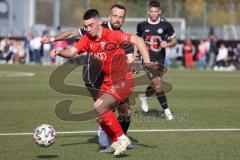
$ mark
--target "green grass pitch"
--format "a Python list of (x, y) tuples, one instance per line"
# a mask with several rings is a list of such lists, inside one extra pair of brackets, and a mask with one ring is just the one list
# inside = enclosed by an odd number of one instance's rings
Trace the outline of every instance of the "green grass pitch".
[[(69, 122), (60, 120), (55, 114), (54, 110), (57, 103), (64, 99), (70, 99), (75, 100), (70, 110), (74, 113), (82, 112), (92, 108), (92, 99), (88, 97), (73, 95), (67, 95), (56, 92), (49, 85), (49, 77), (56, 67), (30, 66), (16, 65), (0, 65), (0, 156), (0, 160), (60, 159), (66, 160), (93, 159), (114, 159), (113, 155), (104, 153), (98, 153), (97, 137), (95, 133), (75, 134), (58, 134), (55, 144), (47, 148), (43, 148), (39, 147), (35, 144), (31, 135), (14, 136), (6, 135), (1, 135), (5, 133), (31, 133), (39, 125), (43, 123), (48, 123), (54, 126), (57, 132), (70, 131), (96, 131), (98, 126), (94, 120), (83, 122)], [(169, 105), (174, 113), (176, 119), (172, 122), (168, 122), (158, 114), (161, 110), (157, 100), (153, 98), (149, 98), (150, 108), (150, 114), (142, 114), (138, 99), (136, 105), (132, 107), (133, 111), (133, 115), (130, 130), (155, 129), (163, 130), (166, 129), (215, 129), (228, 128), (240, 129), (240, 76), (239, 72), (218, 72), (191, 70), (178, 70), (170, 69), (165, 76), (165, 80), (171, 83), (175, 88), (167, 94)], [(126, 152), (120, 159), (132, 159), (189, 160), (238, 160), (240, 156), (240, 131), (209, 131), (205, 132), (129, 132), (129, 136), (135, 146), (135, 148)], [(72, 73), (66, 80), (66, 83), (77, 85), (83, 85), (81, 77), (81, 67)], [(32, 77), (24, 77), (12, 76), (6, 73), (14, 72), (30, 72), (36, 75)]]

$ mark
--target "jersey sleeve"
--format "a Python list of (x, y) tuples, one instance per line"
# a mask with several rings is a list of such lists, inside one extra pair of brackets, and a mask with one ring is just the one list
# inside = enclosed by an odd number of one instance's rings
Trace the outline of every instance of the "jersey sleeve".
[(126, 33), (121, 31), (112, 31), (112, 36), (111, 37), (115, 39), (115, 42), (116, 40), (118, 44), (119, 43), (122, 44), (120, 43), (130, 42), (131, 40), (131, 34)]
[(174, 37), (176, 36), (176, 34), (171, 24), (170, 23), (166, 23), (168, 24), (167, 27), (167, 39), (170, 40)]
[(132, 44), (130, 44), (125, 47), (124, 48), (126, 54), (133, 54), (134, 50), (134, 45)]
[(142, 32), (143, 34), (141, 24), (140, 22), (137, 26), (137, 34), (136, 32), (137, 36), (142, 37)]
[(88, 40), (86, 36), (82, 36), (79, 40), (74, 46), (77, 50), (78, 52), (78, 54), (80, 54), (88, 51)]
[(86, 32), (84, 28), (79, 28), (78, 31), (80, 36), (86, 35), (85, 34)]
[(133, 44), (131, 42), (131, 34), (130, 34), (120, 31), (111, 30), (111, 36), (114, 40), (116, 42), (122, 46), (122, 47), (125, 51), (126, 54), (130, 54), (133, 53)]

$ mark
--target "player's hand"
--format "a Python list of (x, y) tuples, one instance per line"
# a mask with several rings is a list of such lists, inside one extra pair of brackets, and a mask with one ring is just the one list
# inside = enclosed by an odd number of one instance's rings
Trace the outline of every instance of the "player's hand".
[(150, 62), (146, 62), (148, 63), (144, 63), (145, 67), (151, 70), (154, 69), (155, 69), (159, 68), (159, 64), (158, 63)]
[(134, 52), (133, 57), (134, 55), (134, 60), (138, 60), (139, 59), (139, 55), (138, 52)]
[(52, 49), (49, 54), (51, 58), (55, 59), (58, 54), (60, 54), (60, 51), (56, 50), (57, 49)]
[(43, 36), (41, 40), (42, 45), (43, 44), (47, 44), (51, 43), (51, 38), (48, 36)]
[(137, 63), (133, 62), (132, 61), (129, 65), (130, 70), (135, 74), (138, 74), (140, 70), (140, 69)]
[(160, 46), (161, 48), (165, 48), (169, 47), (168, 42), (166, 41), (161, 40), (160, 42)]

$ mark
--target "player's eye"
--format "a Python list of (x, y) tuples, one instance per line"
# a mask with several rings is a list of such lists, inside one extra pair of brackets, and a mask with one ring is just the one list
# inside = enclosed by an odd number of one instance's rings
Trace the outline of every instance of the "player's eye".
[(120, 19), (124, 19), (124, 17), (122, 16), (112, 15), (112, 17), (118, 19), (116, 18)]

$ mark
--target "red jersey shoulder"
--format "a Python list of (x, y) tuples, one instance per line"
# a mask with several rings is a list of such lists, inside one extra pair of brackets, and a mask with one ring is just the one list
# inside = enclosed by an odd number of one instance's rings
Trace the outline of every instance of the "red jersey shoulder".
[(78, 51), (78, 53), (82, 53), (88, 51), (88, 48), (89, 38), (85, 35), (84, 34), (74, 46)]
[(106, 31), (106, 35), (108, 40), (114, 40), (120, 42), (126, 41), (130, 41), (131, 39), (131, 34), (125, 33), (119, 30), (113, 30), (105, 29)]

